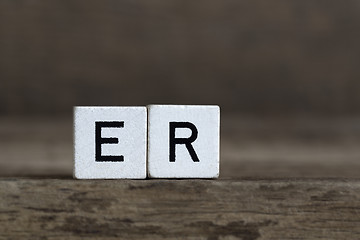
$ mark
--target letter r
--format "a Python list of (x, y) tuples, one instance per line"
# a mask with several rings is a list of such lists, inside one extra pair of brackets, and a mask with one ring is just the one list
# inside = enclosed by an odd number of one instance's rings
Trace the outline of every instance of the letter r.
[[(195, 141), (197, 139), (198, 133), (197, 129), (195, 125), (189, 122), (170, 122), (169, 125), (169, 129), (170, 137), (169, 135), (170, 152), (169, 161), (171, 162), (175, 162), (176, 156), (176, 145), (179, 144), (185, 144), (186, 147), (191, 157), (194, 162), (199, 162), (199, 159), (191, 143)], [(188, 138), (176, 138), (175, 134), (176, 128), (187, 128), (191, 130), (191, 136)]]

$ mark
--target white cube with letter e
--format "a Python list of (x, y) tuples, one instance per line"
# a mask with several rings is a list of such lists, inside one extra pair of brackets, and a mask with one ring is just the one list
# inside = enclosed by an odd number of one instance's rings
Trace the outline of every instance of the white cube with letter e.
[(219, 174), (220, 122), (220, 110), (218, 106), (196, 105), (148, 105), (148, 176), (151, 178), (217, 178)]
[(74, 141), (75, 145), (74, 154), (75, 162), (74, 173), (74, 177), (80, 179), (120, 179), (124, 178), (135, 179), (142, 179), (146, 178), (147, 131), (147, 111), (146, 107), (74, 107)]

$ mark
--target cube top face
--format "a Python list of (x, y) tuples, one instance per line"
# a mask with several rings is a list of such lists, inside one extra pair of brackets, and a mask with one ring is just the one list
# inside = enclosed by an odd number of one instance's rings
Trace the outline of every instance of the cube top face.
[(117, 179), (121, 178), (138, 179), (146, 178), (147, 133), (147, 111), (146, 107), (74, 107), (74, 141), (75, 145), (74, 154), (75, 164), (74, 173), (74, 177), (80, 179)]
[(184, 105), (148, 105), (148, 175), (152, 178), (217, 178), (219, 174), (220, 122), (220, 109), (218, 106)]

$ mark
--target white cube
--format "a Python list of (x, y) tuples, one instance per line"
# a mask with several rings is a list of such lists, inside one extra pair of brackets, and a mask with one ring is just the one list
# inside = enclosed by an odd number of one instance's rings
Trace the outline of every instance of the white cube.
[(148, 176), (151, 178), (217, 178), (219, 174), (220, 109), (219, 106), (181, 105), (148, 105)]
[(74, 141), (75, 145), (74, 154), (75, 163), (74, 172), (74, 177), (80, 179), (122, 179), (126, 178), (133, 179), (142, 179), (146, 178), (147, 131), (147, 111), (146, 107), (74, 107)]

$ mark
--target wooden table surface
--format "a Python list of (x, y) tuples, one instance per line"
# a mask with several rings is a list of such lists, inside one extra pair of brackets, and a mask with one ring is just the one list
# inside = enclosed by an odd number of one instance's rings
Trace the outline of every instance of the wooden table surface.
[(233, 115), (223, 115), (221, 131), (221, 169), (220, 178), (216, 180), (76, 180), (72, 179), (73, 152), (72, 147), (72, 118), (0, 118), (0, 239), (165, 239), (360, 239), (360, 233), (360, 118), (295, 117), (291, 118), (270, 118)]

